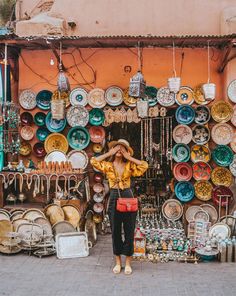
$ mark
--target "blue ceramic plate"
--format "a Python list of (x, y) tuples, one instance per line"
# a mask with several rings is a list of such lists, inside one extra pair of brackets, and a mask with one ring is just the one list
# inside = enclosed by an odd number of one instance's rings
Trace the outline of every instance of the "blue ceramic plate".
[(212, 155), (213, 159), (217, 165), (225, 167), (229, 166), (233, 161), (234, 157), (234, 154), (232, 150), (229, 146), (223, 145), (219, 145), (213, 150)]
[(177, 198), (182, 202), (187, 202), (192, 200), (194, 196), (194, 187), (191, 182), (183, 181), (182, 182), (178, 182), (175, 186), (175, 193)]
[(47, 90), (43, 90), (39, 92), (36, 97), (36, 100), (38, 108), (42, 109), (43, 110), (49, 110), (51, 106), (51, 104), (52, 92)]
[(175, 114), (177, 122), (181, 124), (185, 124), (187, 125), (191, 124), (194, 120), (195, 116), (195, 112), (193, 108), (191, 106), (185, 105), (180, 105), (176, 111), (176, 114)]
[(69, 142), (70, 147), (76, 150), (80, 150), (84, 149), (88, 146), (90, 141), (90, 137), (89, 133), (87, 129), (83, 127), (82, 127), (77, 126), (70, 129), (67, 136), (68, 144)]
[(173, 159), (177, 162), (185, 162), (189, 161), (190, 157), (190, 149), (188, 145), (180, 143), (179, 143), (174, 146), (172, 151)]
[(42, 112), (37, 112), (34, 116), (34, 123), (38, 126), (44, 126), (45, 124), (46, 118), (46, 114)]
[(50, 131), (45, 127), (39, 127), (36, 132), (36, 136), (39, 141), (44, 142), (47, 137), (50, 133)]
[(92, 125), (97, 126), (102, 125), (105, 119), (105, 116), (103, 110), (102, 110), (98, 108), (93, 108), (93, 109), (89, 111), (89, 123)]
[(52, 132), (57, 132), (55, 133), (63, 131), (66, 125), (66, 119), (58, 120), (52, 119), (52, 115), (51, 112), (49, 112), (46, 117), (46, 125), (49, 131)]

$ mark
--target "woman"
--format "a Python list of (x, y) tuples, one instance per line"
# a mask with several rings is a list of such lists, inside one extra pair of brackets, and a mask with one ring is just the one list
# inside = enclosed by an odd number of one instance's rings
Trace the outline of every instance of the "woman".
[[(125, 274), (132, 274), (131, 261), (134, 248), (133, 244), (134, 242), (134, 234), (136, 218), (136, 212), (118, 212), (116, 209), (116, 201), (119, 196), (119, 191), (121, 196), (126, 198), (133, 197), (133, 194), (130, 188), (131, 176), (136, 177), (143, 175), (148, 167), (148, 163), (137, 159), (133, 158), (133, 150), (125, 139), (120, 139), (117, 141), (113, 141), (108, 144), (109, 150), (108, 152), (100, 156), (91, 158), (91, 163), (95, 168), (104, 173), (105, 173), (108, 179), (110, 190), (110, 198), (109, 202), (108, 213), (111, 225), (112, 234), (113, 252), (115, 256), (116, 264), (112, 271), (116, 274), (121, 273), (121, 255), (126, 255), (125, 268)], [(122, 239), (122, 225), (123, 223), (124, 235), (124, 242)], [(106, 161), (104, 160), (111, 157), (111, 161)]]

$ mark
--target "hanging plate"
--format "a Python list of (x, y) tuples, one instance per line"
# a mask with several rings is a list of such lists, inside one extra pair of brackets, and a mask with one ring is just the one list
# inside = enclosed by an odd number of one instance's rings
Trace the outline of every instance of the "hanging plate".
[(31, 113), (29, 112), (23, 112), (22, 114), (21, 112), (20, 118), (22, 125), (31, 125), (33, 122), (33, 117)]
[(19, 150), (19, 154), (23, 156), (27, 156), (31, 154), (32, 150), (31, 144), (27, 142), (21, 142), (20, 148)]
[(200, 85), (196, 86), (193, 90), (193, 96), (196, 103), (200, 105), (206, 105), (210, 103), (211, 102), (210, 100), (206, 100), (204, 96), (204, 94), (202, 90), (202, 85)]
[(82, 88), (76, 88), (72, 90), (69, 97), (70, 98), (70, 102), (72, 106), (86, 106), (88, 102), (88, 94), (86, 90)]
[(194, 164), (193, 165), (193, 177), (196, 181), (205, 180), (207, 181), (210, 180), (211, 176), (211, 168), (209, 164), (205, 162), (200, 161)]
[[(104, 192), (104, 188), (103, 184), (99, 183), (95, 183), (93, 186), (93, 190), (95, 193), (99, 193), (99, 194)], [(98, 201), (94, 199), (95, 202), (102, 202), (103, 198), (101, 201)]]
[(174, 128), (173, 133), (173, 138), (176, 143), (190, 144), (189, 143), (191, 142), (192, 138), (192, 130), (189, 126), (185, 125), (178, 125)]
[(179, 181), (187, 181), (191, 180), (192, 176), (192, 167), (187, 163), (176, 163), (173, 170), (174, 177)]
[(44, 161), (47, 163), (52, 162), (58, 162), (60, 164), (61, 162), (65, 162), (69, 160), (68, 159), (67, 156), (63, 152), (55, 150), (56, 151), (53, 151), (47, 154)]
[(46, 139), (44, 143), (44, 146), (47, 153), (49, 153), (56, 150), (63, 151), (61, 152), (67, 153), (69, 147), (68, 144), (66, 137), (62, 134), (56, 133), (51, 133)]
[(104, 90), (99, 88), (95, 88), (90, 91), (88, 95), (88, 103), (91, 107), (96, 108), (102, 108), (106, 105), (105, 94)]
[(169, 199), (165, 201), (162, 207), (162, 213), (164, 217), (168, 220), (174, 221), (178, 220), (182, 217), (183, 213), (183, 207), (181, 203), (177, 200), (175, 199)]
[(194, 197), (194, 188), (191, 182), (181, 181), (183, 182), (178, 182), (175, 186), (175, 192), (176, 196), (179, 200), (183, 202), (187, 202), (191, 201)]
[[(218, 186), (213, 189), (213, 199), (214, 203), (218, 206), (220, 203), (220, 195), (221, 197), (221, 206), (226, 207), (233, 199), (233, 194), (230, 188), (227, 187), (222, 185), (223, 186)], [(224, 196), (228, 196), (228, 198), (226, 197)]]
[(209, 236), (210, 238), (219, 237), (223, 240), (230, 237), (231, 233), (231, 231), (228, 225), (223, 223), (215, 223), (209, 230)]
[(39, 127), (36, 132), (36, 136), (39, 141), (44, 142), (46, 138), (47, 138), (50, 133), (48, 129), (44, 127)]
[(236, 127), (236, 110), (235, 106), (236, 108), (236, 104), (233, 109), (233, 114), (231, 119), (231, 123)]
[(236, 153), (236, 134), (235, 132), (230, 143), (230, 146), (232, 150)]
[(136, 107), (137, 99), (133, 97), (132, 98), (129, 94), (129, 88), (126, 88), (123, 93), (124, 101), (125, 104), (130, 107)]
[(201, 209), (197, 211), (194, 215), (194, 220), (196, 221), (209, 222), (210, 218), (208, 213), (202, 209), (200, 208)]
[(145, 91), (145, 95), (146, 95), (148, 99), (149, 107), (153, 107), (154, 106), (158, 103), (157, 98), (157, 93), (158, 89), (156, 87), (152, 86), (146, 86)]
[(22, 91), (19, 98), (19, 102), (22, 108), (26, 110), (33, 110), (36, 106), (37, 104), (36, 99), (36, 95), (33, 91), (29, 90), (25, 90), (23, 91)]
[(175, 104), (175, 100), (176, 96), (172, 91), (171, 93), (168, 87), (161, 87), (157, 92), (157, 99), (158, 103), (162, 106), (167, 107), (171, 106)]
[(97, 213), (102, 213), (104, 209), (104, 205), (101, 203), (95, 203), (93, 207), (94, 212)]
[(79, 126), (84, 127), (88, 124), (89, 120), (89, 113), (87, 109), (85, 107), (81, 106), (71, 106), (68, 110), (66, 116), (68, 124), (72, 127)]
[(180, 105), (176, 111), (175, 116), (178, 123), (188, 125), (192, 123), (194, 121), (195, 113), (194, 109), (190, 106), (186, 105)]
[(99, 126), (93, 126), (89, 128), (89, 132), (91, 140), (94, 143), (102, 143), (105, 138), (105, 129), (103, 127)]
[(228, 121), (232, 118), (233, 114), (233, 110), (232, 106), (228, 103), (223, 101), (218, 101), (213, 104), (211, 108), (211, 113), (212, 117), (216, 122), (220, 122), (224, 123)]
[(23, 140), (28, 141), (32, 140), (34, 137), (34, 129), (30, 126), (26, 125), (22, 127), (20, 133), (21, 136)]
[(236, 177), (236, 156), (235, 154), (232, 162), (229, 167), (230, 170), (233, 176)]
[(213, 188), (212, 184), (208, 181), (196, 181), (194, 185), (195, 190), (195, 194), (197, 198), (203, 201), (207, 201), (211, 199), (212, 197), (212, 192)]
[(88, 164), (88, 156), (86, 152), (82, 150), (79, 151), (73, 150), (69, 152), (67, 156), (68, 157), (68, 161), (71, 162), (73, 170), (74, 169), (86, 169), (86, 168)]
[(34, 123), (38, 126), (44, 126), (46, 122), (46, 114), (42, 112), (37, 112), (34, 116)]
[(195, 109), (195, 123), (200, 124), (205, 124), (210, 120), (211, 116), (210, 109), (206, 106), (197, 106)]
[(122, 89), (116, 86), (112, 86), (108, 88), (105, 93), (105, 99), (108, 105), (112, 106), (116, 106), (120, 105), (123, 101), (123, 93)]
[(67, 136), (68, 141), (71, 148), (77, 150), (82, 150), (86, 148), (89, 144), (90, 140), (90, 136), (88, 131), (86, 128), (77, 126), (70, 129)]
[(182, 86), (176, 96), (176, 103), (179, 105), (191, 105), (194, 101), (193, 92), (192, 88), (186, 86)]
[(231, 81), (228, 87), (227, 92), (228, 98), (234, 103), (236, 103), (236, 80), (232, 80), (234, 81)]
[(194, 216), (196, 212), (197, 212), (202, 208), (199, 206), (190, 206), (186, 211), (185, 216), (188, 223), (189, 223), (189, 222), (194, 220)]
[(187, 162), (190, 158), (190, 147), (185, 144), (176, 144), (173, 148), (172, 153), (173, 157), (176, 162)]
[(36, 143), (35, 143), (33, 147), (33, 149), (34, 153), (37, 157), (42, 158), (46, 156), (46, 152), (44, 146), (44, 144), (40, 142)]
[(216, 144), (221, 145), (225, 145), (229, 144), (232, 140), (234, 135), (234, 131), (232, 127), (229, 124), (225, 123), (219, 123), (214, 126), (213, 127), (211, 133), (212, 139)]
[(51, 106), (51, 104), (52, 92), (47, 90), (43, 90), (39, 92), (36, 97), (37, 104), (38, 108), (39, 108), (43, 110), (49, 110)]
[(102, 109), (97, 108), (93, 108), (93, 109), (89, 111), (89, 122), (91, 125), (98, 126), (103, 124), (105, 119), (105, 115)]
[[(104, 192), (100, 192), (99, 194), (98, 192), (93, 195), (93, 199), (96, 203), (100, 203), (103, 202), (105, 196)], [(94, 184), (96, 185), (93, 185), (97, 187), (99, 185), (103, 186), (101, 185), (103, 184), (97, 183)]]
[(233, 182), (233, 178), (231, 173), (227, 168), (221, 167), (217, 167), (215, 168), (214, 168), (211, 175), (211, 179), (214, 185), (218, 186), (222, 185), (227, 187), (231, 186), (232, 182)]
[(219, 145), (213, 150), (212, 155), (212, 157), (215, 162), (217, 165), (225, 167), (230, 165), (232, 163), (234, 156), (233, 152), (230, 147), (229, 147), (225, 145)]
[(66, 119), (57, 120), (52, 118), (52, 114), (53, 113), (49, 112), (46, 117), (46, 125), (49, 131), (55, 133), (53, 132), (58, 133), (62, 131), (63, 131), (66, 125)]
[(200, 125), (195, 125), (193, 128), (192, 133), (193, 131), (193, 139), (192, 137), (193, 142), (197, 144), (202, 145), (206, 144), (210, 139), (210, 131), (206, 126)]
[(193, 163), (195, 163), (201, 161), (205, 162), (209, 162), (211, 158), (211, 154), (209, 148), (207, 146), (201, 145), (193, 145), (191, 149), (191, 159)]
[(204, 211), (208, 213), (210, 220), (210, 221), (212, 224), (212, 225), (216, 223), (218, 219), (218, 215), (217, 211), (214, 206), (213, 206), (209, 204), (203, 204), (199, 206), (204, 210)]

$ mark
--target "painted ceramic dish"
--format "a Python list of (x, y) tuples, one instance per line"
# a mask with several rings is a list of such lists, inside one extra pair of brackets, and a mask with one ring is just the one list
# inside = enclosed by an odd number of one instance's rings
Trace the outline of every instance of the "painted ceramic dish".
[(234, 81), (231, 81), (228, 87), (227, 92), (228, 98), (234, 103), (236, 103), (236, 80), (232, 80)]
[(25, 142), (21, 142), (20, 148), (19, 150), (19, 154), (23, 156), (27, 156), (31, 154), (32, 150), (32, 148), (30, 144), (31, 143)]
[(210, 220), (209, 214), (207, 212), (200, 208), (201, 209), (197, 211), (194, 216), (194, 220), (196, 221), (209, 222)]
[(176, 144), (173, 148), (172, 154), (175, 161), (178, 162), (187, 162), (190, 158), (190, 150), (189, 146), (188, 146), (185, 144)]
[(212, 224), (212, 225), (216, 223), (218, 219), (218, 215), (217, 211), (214, 206), (213, 206), (209, 204), (203, 204), (199, 206), (201, 207), (201, 208), (208, 213), (210, 220), (210, 221)]
[(158, 89), (156, 87), (152, 86), (146, 86), (145, 91), (145, 95), (147, 96), (149, 104), (150, 107), (154, 106), (158, 103), (157, 98), (157, 93)]
[(26, 125), (22, 127), (20, 133), (21, 136), (23, 140), (28, 141), (32, 140), (34, 136), (34, 129), (30, 126)]
[(102, 213), (104, 209), (104, 207), (102, 203), (95, 203), (93, 207), (94, 212), (97, 213)]
[(112, 86), (108, 88), (105, 93), (105, 99), (108, 105), (112, 106), (116, 106), (120, 105), (123, 101), (123, 93), (122, 89), (116, 86)]
[(68, 124), (72, 127), (79, 126), (84, 127), (88, 124), (89, 120), (89, 113), (87, 109), (85, 107), (81, 106), (71, 106), (68, 110), (66, 116)]
[(54, 133), (58, 133), (62, 131), (63, 131), (66, 125), (66, 121), (65, 119), (59, 120), (54, 119), (52, 118), (52, 114), (53, 113), (49, 112), (46, 117), (46, 125), (49, 131), (53, 133), (56, 132)]
[(44, 146), (47, 153), (49, 153), (56, 150), (63, 151), (61, 152), (67, 153), (69, 146), (68, 147), (68, 142), (66, 138), (63, 134), (57, 133), (51, 133), (46, 139), (44, 143)]
[(233, 161), (231, 163), (229, 167), (230, 170), (233, 176), (236, 177), (236, 155), (234, 155)]
[(224, 123), (228, 121), (232, 118), (233, 114), (233, 110), (232, 106), (228, 103), (223, 101), (218, 101), (213, 104), (211, 108), (211, 113), (212, 117), (216, 122), (220, 122)]
[(194, 121), (195, 113), (194, 109), (190, 106), (186, 105), (180, 105), (176, 111), (175, 116), (178, 123), (187, 125), (192, 123)]
[(194, 185), (195, 190), (195, 194), (197, 198), (203, 201), (207, 201), (211, 199), (212, 197), (212, 192), (213, 188), (212, 184), (208, 181), (196, 181)]
[(225, 167), (230, 165), (232, 163), (234, 156), (233, 152), (230, 147), (229, 147), (225, 145), (219, 145), (213, 150), (212, 155), (212, 157), (215, 162), (217, 165)]
[(214, 185), (218, 186), (222, 185), (227, 187), (231, 186), (232, 182), (233, 182), (233, 178), (231, 173), (227, 168), (221, 167), (217, 167), (215, 168), (214, 168), (211, 175), (211, 179)]
[(225, 207), (226, 206), (232, 201), (233, 197), (233, 193), (230, 188), (229, 188), (225, 186), (218, 186), (214, 188), (213, 193), (213, 199), (214, 203), (218, 206), (221, 202), (221, 205)]
[(91, 90), (88, 95), (88, 103), (91, 107), (96, 108), (102, 108), (106, 105), (105, 94), (104, 90), (99, 88), (95, 88)]
[(46, 155), (45, 160), (46, 163), (51, 162), (57, 162), (59, 163), (68, 161), (68, 159), (66, 155), (66, 154), (61, 151), (58, 151), (56, 150), (51, 152)]
[(94, 143), (92, 148), (94, 153), (101, 153), (103, 149), (103, 146), (99, 143)]
[(199, 206), (190, 206), (186, 211), (185, 216), (188, 223), (189, 223), (189, 222), (194, 220), (194, 216), (196, 212), (197, 212), (202, 208)]
[(193, 92), (192, 88), (186, 86), (182, 86), (179, 91), (176, 96), (176, 103), (180, 105), (191, 105), (194, 101)]
[(199, 145), (203, 145), (207, 143), (210, 139), (210, 131), (206, 126), (202, 125), (195, 125), (193, 128), (192, 133), (193, 131), (193, 139), (192, 137), (193, 142)]
[(31, 125), (33, 122), (33, 117), (31, 113), (27, 112), (23, 112), (20, 116), (20, 118), (22, 125)]
[(29, 90), (25, 90), (21, 92), (19, 99), (19, 103), (23, 109), (28, 110), (33, 110), (35, 108), (37, 104), (36, 99), (36, 95), (33, 91)]
[(200, 85), (196, 86), (193, 90), (193, 96), (196, 103), (200, 105), (206, 105), (210, 103), (210, 100), (206, 100), (204, 94), (202, 90), (202, 85)]
[(173, 133), (173, 138), (176, 143), (190, 144), (189, 143), (191, 142), (192, 138), (192, 130), (189, 126), (185, 125), (178, 125), (174, 128)]
[(40, 142), (36, 143), (35, 144), (33, 147), (33, 151), (36, 156), (40, 158), (45, 157), (47, 153), (46, 152), (44, 146), (44, 144)]
[(236, 134), (235, 132), (230, 143), (230, 146), (232, 150), (236, 153)]
[(207, 146), (201, 145), (193, 145), (191, 149), (191, 159), (193, 163), (199, 162), (200, 161), (205, 162), (209, 162), (211, 158), (211, 154), (209, 148)]
[(85, 169), (87, 167), (88, 163), (88, 157), (86, 152), (82, 150), (79, 151), (73, 150), (69, 152), (67, 158), (68, 156), (68, 161), (70, 161), (73, 169)]
[(174, 93), (170, 92), (169, 88), (167, 87), (161, 87), (157, 92), (157, 99), (158, 103), (162, 106), (167, 107), (171, 106), (175, 104), (175, 100), (176, 96)]
[(46, 123), (46, 114), (42, 112), (37, 112), (34, 116), (34, 123), (38, 126), (44, 126)]
[(211, 176), (211, 168), (209, 164), (201, 161), (194, 164), (193, 165), (193, 178), (197, 181), (203, 180), (207, 181), (210, 180)]
[(187, 163), (178, 163), (176, 164), (175, 165), (173, 171), (174, 176), (177, 180), (178, 181), (187, 181), (191, 180), (192, 176), (192, 167)]
[(48, 129), (44, 127), (39, 127), (36, 132), (36, 136), (39, 141), (44, 142), (50, 133)]
[(128, 88), (124, 90), (123, 95), (124, 102), (127, 106), (131, 107), (135, 107), (137, 102), (137, 99), (133, 97), (132, 98), (129, 94), (129, 88)]
[(194, 188), (191, 182), (181, 181), (183, 182), (178, 182), (175, 186), (175, 193), (177, 198), (182, 202), (188, 202), (192, 200), (194, 196)]
[(206, 106), (197, 106), (195, 109), (195, 123), (199, 124), (203, 124), (202, 125), (207, 123), (210, 119), (211, 118), (211, 114), (209, 108)]
[(43, 110), (49, 110), (51, 106), (51, 104), (52, 92), (47, 90), (43, 90), (39, 92), (36, 97), (36, 100), (38, 108), (42, 109)]
[(236, 107), (235, 109), (236, 104), (233, 109), (233, 114), (231, 119), (231, 123), (236, 127)]
[(223, 223), (215, 223), (209, 230), (209, 237), (211, 238), (215, 237), (219, 237), (223, 240), (230, 237), (231, 233), (230, 229), (228, 225)]
[(211, 133), (212, 139), (216, 144), (221, 145), (225, 145), (229, 144), (232, 140), (234, 135), (234, 131), (232, 127), (229, 124), (225, 123), (220, 123), (213, 126)]
[(77, 150), (82, 150), (86, 148), (89, 144), (90, 140), (90, 136), (88, 131), (86, 128), (77, 126), (70, 129), (67, 136), (68, 141), (71, 148)]
[[(93, 191), (96, 193), (102, 193), (104, 190), (104, 186), (100, 183), (95, 183), (93, 186)], [(94, 201), (99, 202), (97, 200)]]
[(89, 128), (89, 132), (91, 141), (94, 143), (102, 143), (105, 138), (105, 129), (103, 127), (99, 126), (93, 126)]
[(89, 123), (92, 125), (97, 126), (102, 125), (105, 119), (105, 115), (102, 109), (94, 108), (93, 109), (89, 111)]
[(86, 106), (88, 102), (88, 94), (86, 90), (82, 88), (76, 88), (72, 90), (69, 97), (70, 98), (70, 102), (72, 106)]
[(183, 207), (181, 203), (178, 200), (174, 199), (169, 199), (165, 201), (162, 207), (162, 212), (164, 217), (168, 220), (174, 221), (178, 220), (182, 217), (183, 213)]

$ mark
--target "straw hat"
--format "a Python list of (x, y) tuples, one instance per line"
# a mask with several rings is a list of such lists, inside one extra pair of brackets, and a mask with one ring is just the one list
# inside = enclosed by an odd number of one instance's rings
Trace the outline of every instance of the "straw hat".
[(109, 149), (110, 149), (118, 145), (122, 145), (123, 146), (129, 151), (131, 156), (135, 153), (134, 152), (132, 148), (130, 146), (129, 142), (124, 139), (120, 139), (116, 141), (112, 141), (109, 143), (108, 144)]

